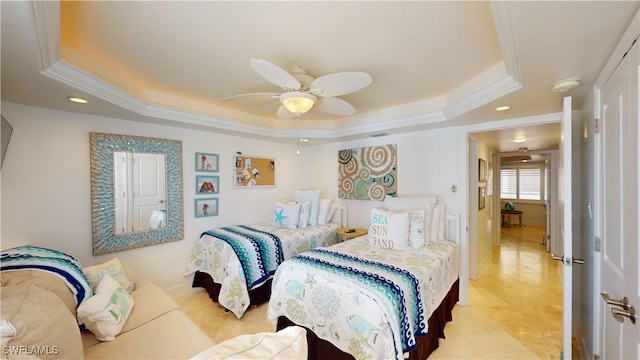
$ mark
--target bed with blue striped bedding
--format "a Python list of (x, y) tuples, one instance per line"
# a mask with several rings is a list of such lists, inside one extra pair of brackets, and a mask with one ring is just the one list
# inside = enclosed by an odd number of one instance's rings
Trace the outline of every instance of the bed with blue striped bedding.
[(280, 264), (285, 260), (310, 249), (334, 244), (338, 241), (336, 233), (339, 224), (330, 223), (303, 228), (289, 229), (275, 226), (270, 223), (248, 225), (236, 225), (213, 229), (204, 232), (194, 246), (185, 271), (185, 276), (198, 272), (207, 273), (215, 283), (220, 284), (220, 290), (216, 301), (241, 319), (251, 303), (249, 291), (260, 287), (271, 278)]
[(311, 329), (319, 338), (329, 341), (339, 349), (357, 359), (401, 359), (416, 346), (416, 336), (426, 335), (428, 331), (428, 319), (445, 297), (458, 278), (459, 260), (459, 250), (457, 244), (446, 240), (433, 242), (421, 249), (389, 250), (370, 246), (366, 235), (323, 249), (315, 249), (296, 256), (282, 263), (273, 278), (272, 293), (267, 312), (267, 318), (275, 324), (280, 316), (285, 317), (294, 323)]
[(93, 292), (89, 283), (79, 263), (74, 257), (62, 252), (56, 250), (33, 246), (22, 246), (3, 251), (0, 256), (0, 272), (10, 271), (31, 270), (45, 271), (52, 274), (62, 279), (73, 293), (76, 300), (76, 308), (85, 300), (92, 296)]

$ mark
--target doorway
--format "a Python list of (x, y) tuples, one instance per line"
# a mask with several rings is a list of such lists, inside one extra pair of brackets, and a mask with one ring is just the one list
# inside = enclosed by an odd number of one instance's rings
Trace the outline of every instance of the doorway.
[[(496, 296), (517, 308), (512, 318), (544, 311), (548, 316), (535, 321), (523, 320), (519, 325), (523, 329), (512, 334), (508, 318), (501, 324), (513, 336), (522, 337), (522, 343), (543, 341), (548, 345), (549, 355), (558, 356), (562, 350), (562, 274), (561, 263), (553, 260), (548, 252), (549, 239), (557, 232), (557, 224), (551, 224), (556, 219), (550, 214), (557, 213), (557, 194), (556, 177), (557, 143), (553, 142), (543, 148), (534, 147), (535, 139), (532, 134), (525, 145), (512, 142), (518, 132), (534, 134), (541, 129), (559, 141), (561, 129), (558, 122), (525, 127), (517, 127), (469, 133), (467, 143), (469, 154), (468, 173), (470, 177), (468, 195), (470, 268), (470, 277), (477, 275), (470, 283), (470, 291), (490, 291)], [(484, 223), (491, 224), (491, 231), (486, 231), (486, 236), (492, 245), (486, 257), (482, 259), (482, 243), (477, 241), (485, 232), (479, 226)], [(512, 197), (503, 196), (505, 191), (500, 187), (502, 179), (511, 175), (515, 180)], [(480, 209), (476, 186), (479, 190), (483, 186), (489, 189), (485, 207), (490, 207), (488, 214)], [(487, 160), (488, 175), (485, 184), (479, 179), (479, 161), (482, 157)], [(505, 214), (504, 222), (502, 211), (506, 202), (515, 204), (515, 211)], [(528, 285), (523, 288), (514, 288), (507, 295), (500, 288), (513, 287), (514, 282)], [(530, 303), (529, 299), (538, 299), (538, 303)], [(472, 296), (470, 305), (475, 306)], [(512, 310), (501, 308), (501, 312)], [(511, 148), (501, 148), (505, 144)]]

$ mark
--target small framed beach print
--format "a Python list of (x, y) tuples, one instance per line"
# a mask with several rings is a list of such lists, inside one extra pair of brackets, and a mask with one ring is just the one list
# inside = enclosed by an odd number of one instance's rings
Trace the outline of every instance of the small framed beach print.
[(196, 175), (196, 195), (213, 194), (219, 194), (219, 176), (203, 175)]
[(198, 198), (194, 200), (194, 214), (196, 218), (202, 217), (206, 217), (217, 216), (219, 208), (218, 205), (218, 198)]
[(219, 155), (217, 154), (197, 152), (195, 154), (195, 170), (199, 172), (219, 172)]

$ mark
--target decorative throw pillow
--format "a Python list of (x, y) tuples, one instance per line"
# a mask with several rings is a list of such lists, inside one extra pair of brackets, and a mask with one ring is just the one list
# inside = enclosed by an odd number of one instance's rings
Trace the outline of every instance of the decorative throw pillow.
[(303, 202), (297, 202), (300, 206), (300, 210), (298, 223), (298, 227), (301, 228), (306, 228), (309, 224), (311, 208), (311, 201), (305, 201)]
[(368, 235), (370, 244), (377, 247), (400, 250), (406, 249), (408, 244), (409, 234), (409, 211), (392, 211), (374, 208), (371, 212), (371, 222)]
[(433, 209), (437, 199), (435, 196), (398, 197), (385, 196), (383, 207), (384, 209), (397, 210), (406, 210), (421, 209), (425, 210), (425, 222), (424, 227), (425, 239), (425, 243), (428, 244), (431, 236), (431, 225)]
[(338, 221), (334, 221), (334, 219), (333, 219), (340, 205), (333, 203), (330, 208), (327, 216), (326, 223), (335, 222), (336, 222), (339, 224), (341, 224), (341, 219), (338, 219)]
[(276, 201), (274, 208), (274, 218), (273, 225), (279, 227), (291, 229), (295, 229), (298, 225), (300, 209), (300, 205), (298, 203), (294, 203), (285, 201)]
[[(434, 206), (432, 217), (431, 226), (431, 233), (430, 237), (432, 243), (439, 240), (440, 227), (442, 223), (441, 220), (444, 219), (444, 204), (438, 204)], [(444, 229), (441, 230), (444, 231)]]
[(134, 303), (132, 298), (119, 284), (115, 279), (110, 276), (105, 276), (97, 287), (96, 294), (82, 303), (77, 309), (78, 319), (83, 322), (88, 329), (101, 341), (113, 341), (121, 331), (132, 310)]
[(317, 225), (318, 216), (319, 208), (319, 204), (320, 190), (310, 190), (306, 191), (300, 190), (296, 190), (294, 194), (293, 201), (298, 202), (311, 201), (311, 207), (309, 223), (310, 226), (314, 226)]
[(424, 247), (425, 243), (424, 223), (425, 211), (421, 209), (415, 209), (409, 211), (410, 226), (409, 231), (409, 238), (408, 243), (410, 247), (418, 249)]
[(97, 287), (103, 278), (108, 275), (117, 280), (121, 287), (131, 294), (135, 284), (128, 279), (121, 263), (118, 258), (113, 258), (103, 263), (83, 268), (83, 271), (89, 282), (93, 291), (95, 292)]
[(327, 223), (328, 222), (328, 218), (329, 212), (331, 208), (331, 200), (329, 199), (320, 199), (319, 202), (318, 220), (318, 224), (323, 225)]

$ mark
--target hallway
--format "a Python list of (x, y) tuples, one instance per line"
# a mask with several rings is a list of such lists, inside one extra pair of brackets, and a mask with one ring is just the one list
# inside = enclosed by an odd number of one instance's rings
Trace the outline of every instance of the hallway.
[[(466, 306), (457, 305), (454, 309), (452, 322), (448, 323), (445, 329), (446, 339), (440, 341), (440, 348), (431, 355), (429, 359), (559, 359), (562, 345), (562, 296), (560, 263), (552, 260), (540, 243), (544, 232), (543, 228), (534, 227), (502, 228), (502, 248), (494, 247), (491, 262), (487, 264), (479, 280), (470, 282), (470, 304)], [(187, 315), (218, 343), (240, 334), (274, 330), (274, 326), (266, 320), (266, 303), (249, 311), (239, 321), (231, 312), (226, 312), (202, 291), (184, 296), (176, 299)]]
[(441, 341), (441, 347), (431, 355), (431, 359), (559, 359), (562, 346), (562, 306), (561, 263), (553, 260), (540, 243), (544, 233), (544, 227), (501, 227), (502, 244), (500, 248), (494, 246), (491, 260), (482, 272), (479, 280), (470, 282), (470, 306), (458, 306), (454, 308), (453, 320), (445, 329), (446, 339)]

